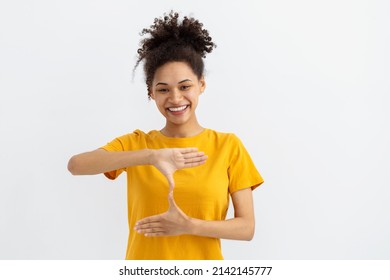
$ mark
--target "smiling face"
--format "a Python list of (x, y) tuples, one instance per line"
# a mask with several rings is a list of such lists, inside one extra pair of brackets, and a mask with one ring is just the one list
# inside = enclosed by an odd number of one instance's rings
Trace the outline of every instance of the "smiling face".
[(183, 62), (170, 62), (163, 65), (156, 70), (152, 84), (150, 96), (156, 103), (159, 110), (166, 119), (166, 128), (172, 129), (187, 130), (191, 134), (190, 130), (196, 130), (200, 128), (196, 118), (195, 112), (198, 102), (198, 98), (205, 88), (205, 82), (203, 77), (199, 80), (187, 63)]

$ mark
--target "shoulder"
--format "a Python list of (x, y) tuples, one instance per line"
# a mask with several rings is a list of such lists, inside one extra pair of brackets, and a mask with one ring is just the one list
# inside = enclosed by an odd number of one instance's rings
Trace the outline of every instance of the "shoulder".
[(140, 138), (145, 137), (146, 133), (141, 130), (137, 129), (132, 132), (127, 133), (122, 135), (116, 138), (121, 140), (123, 141), (130, 140), (137, 138)]
[(122, 146), (132, 146), (138, 143), (143, 141), (146, 137), (147, 139), (147, 134), (141, 130), (137, 129), (132, 132), (127, 133), (122, 135), (115, 138), (112, 142), (118, 142), (122, 144)]
[(107, 150), (118, 151), (135, 150), (147, 148), (148, 144), (147, 143), (156, 138), (156, 131), (151, 131), (147, 133), (139, 129), (137, 129), (132, 132), (124, 134), (115, 138), (109, 142), (105, 145), (100, 147)]

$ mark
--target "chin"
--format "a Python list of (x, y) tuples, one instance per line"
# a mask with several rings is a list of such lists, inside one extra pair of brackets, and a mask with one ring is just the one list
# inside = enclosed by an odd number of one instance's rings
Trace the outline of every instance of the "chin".
[(176, 121), (168, 120), (168, 122), (178, 126), (181, 125), (183, 125), (187, 123), (189, 121), (185, 120), (181, 121)]

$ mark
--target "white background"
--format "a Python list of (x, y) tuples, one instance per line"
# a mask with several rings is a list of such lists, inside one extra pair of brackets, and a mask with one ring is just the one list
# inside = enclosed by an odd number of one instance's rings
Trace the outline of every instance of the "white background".
[(148, 101), (141, 64), (131, 81), (141, 30), (153, 23), (153, 19), (173, 9), (184, 15), (194, 16), (202, 22), (218, 46), (205, 60), (207, 88), (198, 105), (198, 117), (202, 125), (213, 129), (237, 134), (246, 146), (266, 182), (254, 192), (256, 216), (256, 233), (252, 242), (222, 241), (225, 259), (390, 259), (389, 185), (390, 127), (389, 99), (390, 89), (390, 3), (386, 1), (349, 1), (345, 0), (315, 1), (144, 1), (4, 1), (0, 5), (0, 259), (124, 259), (127, 242), (126, 178), (122, 175), (115, 181), (109, 181), (103, 176), (72, 176), (65, 166), (72, 155), (97, 148), (116, 137), (139, 128), (145, 131), (162, 128), (164, 120), (153, 103)]

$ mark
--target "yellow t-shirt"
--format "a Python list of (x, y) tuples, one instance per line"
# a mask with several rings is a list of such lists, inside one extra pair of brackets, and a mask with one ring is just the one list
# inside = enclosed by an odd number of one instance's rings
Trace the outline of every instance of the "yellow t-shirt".
[[(118, 137), (101, 148), (110, 151), (122, 151), (148, 149), (196, 147), (208, 156), (206, 163), (197, 167), (182, 169), (175, 172), (174, 177), (175, 182), (174, 197), (177, 204), (184, 213), (191, 217), (206, 220), (225, 220), (229, 204), (229, 194), (241, 189), (250, 188), (254, 189), (264, 181), (253, 163), (248, 153), (241, 142), (234, 134), (217, 132), (210, 129), (206, 129), (195, 137), (181, 138), (172, 138), (164, 136), (161, 132), (154, 130), (147, 133), (137, 130), (132, 133)], [(223, 259), (221, 248), (220, 239), (190, 235), (186, 235), (163, 237), (146, 237), (133, 230), (135, 223), (140, 219), (165, 212), (168, 208), (168, 195), (169, 187), (166, 178), (152, 165), (129, 167), (105, 173), (108, 178), (114, 179), (124, 171), (127, 172), (128, 221), (130, 230), (126, 255), (126, 259), (205, 259)]]

